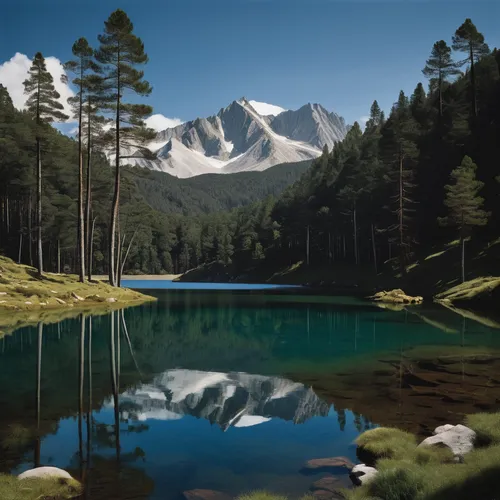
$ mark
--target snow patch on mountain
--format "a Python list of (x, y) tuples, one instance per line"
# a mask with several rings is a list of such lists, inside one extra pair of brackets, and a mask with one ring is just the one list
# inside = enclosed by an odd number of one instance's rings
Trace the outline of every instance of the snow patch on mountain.
[(279, 106), (253, 100), (248, 101), (252, 107), (262, 116), (276, 116), (287, 110)]

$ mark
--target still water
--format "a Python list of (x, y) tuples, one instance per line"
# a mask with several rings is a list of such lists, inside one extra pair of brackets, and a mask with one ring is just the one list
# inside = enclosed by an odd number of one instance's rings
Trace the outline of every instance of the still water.
[(62, 467), (86, 483), (86, 499), (181, 499), (184, 491), (195, 489), (219, 490), (232, 495), (263, 488), (297, 499), (309, 490), (311, 483), (330, 472), (339, 476), (339, 486), (350, 484), (343, 469), (304, 473), (303, 464), (313, 458), (345, 456), (356, 462), (354, 439), (362, 431), (378, 425), (395, 425), (424, 435), (442, 422), (458, 423), (466, 412), (497, 409), (500, 373), (500, 332), (494, 322), (462, 317), (445, 309), (384, 310), (354, 298), (321, 296), (295, 289), (249, 287), (230, 290), (212, 285), (188, 289), (161, 290), (157, 282), (150, 282), (158, 302), (102, 315), (19, 329), (0, 341), (0, 472), (18, 473), (39, 464)]

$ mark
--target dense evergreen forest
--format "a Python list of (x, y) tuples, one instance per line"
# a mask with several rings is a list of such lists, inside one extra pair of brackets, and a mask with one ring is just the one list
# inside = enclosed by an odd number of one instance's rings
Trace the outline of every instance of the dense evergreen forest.
[[(37, 265), (40, 271), (72, 271), (81, 276), (108, 273), (112, 284), (119, 285), (121, 273), (180, 273), (204, 263), (221, 262), (243, 273), (263, 265), (277, 270), (300, 261), (317, 266), (337, 264), (372, 267), (378, 272), (389, 265), (403, 275), (413, 260), (434, 246), (457, 240), (463, 245), (463, 278), (467, 277), (467, 249), (473, 245), (483, 246), (499, 238), (500, 200), (500, 51), (490, 49), (470, 19), (457, 29), (450, 42), (440, 41), (429, 48), (429, 60), (422, 61), (423, 75), (429, 80), (428, 87), (419, 82), (409, 97), (402, 91), (386, 117), (375, 100), (365, 130), (355, 122), (344, 141), (330, 151), (326, 150), (283, 194), (275, 195), (304, 170), (306, 165), (279, 166), (259, 175), (251, 173), (224, 176), (208, 175), (183, 180), (126, 166), (128, 157), (147, 152), (141, 147), (153, 134), (144, 125), (143, 118), (153, 111), (150, 107), (133, 103), (133, 95), (147, 95), (151, 90), (139, 67), (148, 61), (143, 46), (125, 12), (115, 11), (108, 20), (96, 51), (82, 38), (72, 47), (76, 58), (65, 67), (76, 75), (73, 83), (78, 91), (72, 103), (81, 130), (75, 139), (66, 137), (49, 124), (60, 117), (60, 104), (41, 54), (36, 54), (26, 89), (30, 97), (27, 110), (16, 111), (6, 89), (0, 86), (0, 251), (17, 261)], [(120, 76), (113, 64), (117, 39), (123, 41), (129, 51)], [(35, 92), (38, 81), (45, 92)]]
[(206, 174), (184, 179), (180, 179), (165, 173), (137, 167), (131, 169), (136, 184), (150, 206), (164, 213), (180, 213), (184, 215), (195, 215), (234, 209), (263, 199), (269, 196), (277, 197), (288, 186), (295, 183), (311, 164), (311, 160), (302, 162), (281, 164), (262, 171), (241, 172), (230, 174)]

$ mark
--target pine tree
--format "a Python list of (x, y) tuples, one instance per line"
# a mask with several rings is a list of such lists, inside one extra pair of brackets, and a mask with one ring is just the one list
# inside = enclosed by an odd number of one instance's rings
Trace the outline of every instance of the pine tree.
[(443, 89), (445, 84), (449, 78), (460, 73), (456, 64), (451, 57), (451, 48), (447, 45), (445, 41), (442, 40), (435, 43), (432, 49), (430, 58), (426, 61), (426, 65), (422, 71), (425, 76), (430, 79), (435, 81), (437, 86), (439, 101), (439, 116), (443, 117)]
[(104, 66), (105, 95), (102, 101), (104, 109), (114, 115), (114, 127), (107, 133), (107, 137), (113, 140), (115, 168), (115, 184), (113, 197), (109, 230), (109, 279), (112, 286), (117, 286), (117, 279), (118, 269), (116, 265), (116, 235), (119, 212), (120, 194), (120, 160), (132, 157), (144, 141), (154, 138), (155, 133), (145, 127), (143, 118), (151, 114), (152, 110), (151, 106), (123, 102), (123, 97), (126, 92), (144, 96), (150, 95), (152, 88), (149, 83), (143, 79), (144, 73), (135, 67), (149, 62), (140, 38), (133, 34), (133, 25), (124, 11), (118, 9), (110, 15), (109, 19), (105, 23), (104, 34), (99, 35), (100, 48), (96, 53), (96, 60)]
[(85, 282), (85, 242), (84, 219), (83, 194), (83, 142), (82, 138), (84, 117), (84, 102), (87, 98), (87, 94), (89, 89), (88, 77), (90, 72), (100, 71), (93, 59), (94, 52), (85, 38), (80, 38), (73, 44), (72, 51), (75, 59), (67, 62), (64, 66), (66, 71), (70, 71), (76, 75), (72, 83), (79, 89), (76, 96), (69, 98), (68, 101), (72, 105), (75, 117), (78, 121), (78, 156), (79, 160), (78, 177), (78, 212), (77, 216), (78, 224), (78, 244), (79, 264), (78, 268), (80, 281)]
[(469, 56), (458, 64), (461, 66), (467, 62), (470, 64), (470, 77), (472, 94), (471, 99), (473, 116), (477, 118), (478, 112), (475, 67), (475, 63), (483, 56), (487, 55), (490, 51), (488, 45), (484, 42), (484, 37), (477, 29), (469, 17), (456, 31), (452, 41), (453, 50), (464, 52)]
[(36, 122), (36, 168), (37, 190), (36, 194), (37, 208), (36, 212), (37, 222), (38, 272), (41, 276), (43, 272), (42, 235), (42, 177), (41, 144), (44, 134), (44, 125), (56, 120), (64, 121), (69, 117), (62, 112), (63, 106), (59, 101), (60, 95), (54, 88), (52, 75), (47, 71), (44, 58), (39, 51), (35, 56), (29, 71), (29, 78), (23, 82), (25, 90), (25, 94), (29, 95), (26, 105), (28, 113)]
[(370, 111), (370, 118), (368, 121), (366, 126), (367, 128), (380, 126), (382, 124), (383, 120), (383, 113), (381, 110), (377, 100), (375, 100), (372, 104)]
[(477, 166), (470, 157), (465, 156), (462, 161), (461, 165), (451, 172), (451, 177), (453, 184), (445, 186), (446, 192), (445, 205), (448, 209), (448, 216), (439, 220), (442, 225), (455, 227), (459, 230), (462, 256), (461, 260), (462, 276), (462, 282), (465, 282), (465, 241), (474, 227), (487, 225), (489, 214), (482, 209), (484, 199), (477, 195), (484, 185), (484, 183), (476, 179), (476, 174)]
[(384, 129), (381, 144), (383, 151), (390, 169), (386, 179), (395, 192), (394, 197), (396, 207), (394, 211), (397, 217), (397, 223), (388, 227), (389, 233), (393, 232), (397, 234), (396, 241), (399, 248), (399, 263), (402, 276), (405, 272), (406, 265), (414, 240), (410, 226), (414, 209), (414, 201), (411, 196), (414, 185), (414, 177), (411, 162), (419, 155), (416, 143), (417, 137), (417, 127), (412, 115), (409, 101), (402, 90), (397, 101), (392, 110), (391, 114)]

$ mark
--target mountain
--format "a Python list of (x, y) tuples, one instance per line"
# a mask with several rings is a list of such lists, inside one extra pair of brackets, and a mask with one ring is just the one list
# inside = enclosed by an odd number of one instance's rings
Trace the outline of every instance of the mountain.
[(277, 197), (288, 186), (294, 183), (309, 168), (311, 160), (302, 162), (282, 164), (274, 166), (264, 171), (239, 172), (222, 176), (218, 174), (205, 174), (189, 178), (181, 179), (166, 173), (135, 167), (128, 170), (133, 180), (144, 199), (152, 208), (168, 214), (175, 213), (180, 213), (184, 215), (196, 215), (228, 210), (250, 204), (271, 195)]
[[(157, 159), (136, 158), (131, 162), (139, 166), (170, 173), (177, 177), (184, 178), (207, 173), (225, 173), (264, 170), (278, 164), (304, 161), (319, 157), (325, 144), (330, 148), (345, 137), (347, 130), (344, 120), (334, 113), (330, 113), (319, 104), (308, 104), (295, 111), (286, 111), (281, 108), (263, 103), (259, 103), (243, 98), (232, 103), (214, 116), (194, 120), (158, 133), (157, 138), (148, 147), (156, 155)], [(259, 113), (271, 113), (265, 115)]]
[[(312, 389), (286, 379), (235, 372), (225, 373), (180, 369), (173, 369), (156, 376), (152, 383), (129, 390), (120, 396), (120, 412), (123, 419), (143, 421), (150, 419), (163, 420), (176, 420), (188, 415), (209, 420), (212, 424), (217, 423), (223, 431), (231, 427), (246, 427), (264, 423), (274, 418), (278, 418), (300, 424), (315, 416), (328, 416), (329, 405), (318, 397)], [(104, 406), (113, 404), (111, 398)]]

